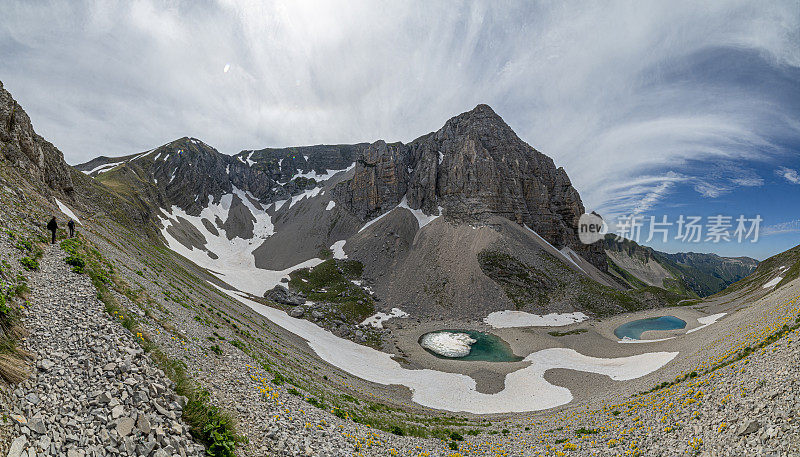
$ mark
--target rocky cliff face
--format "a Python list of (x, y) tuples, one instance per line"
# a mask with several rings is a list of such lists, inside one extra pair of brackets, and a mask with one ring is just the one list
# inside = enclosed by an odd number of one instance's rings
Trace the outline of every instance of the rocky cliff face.
[[(158, 208), (167, 208), (174, 204), (196, 216), (207, 204), (210, 196), (217, 202), (221, 195), (232, 193), (234, 187), (247, 192), (264, 204), (286, 199), (318, 184), (318, 180), (298, 176), (303, 173), (313, 176), (315, 172), (323, 174), (331, 170), (344, 169), (352, 164), (357, 153), (368, 145), (315, 146), (251, 151), (244, 151), (234, 156), (225, 155), (198, 139), (185, 137), (148, 151), (115, 158), (102, 156), (76, 166), (78, 170), (114, 187), (132, 191), (140, 198), (154, 202)], [(142, 189), (150, 189), (143, 194)]]
[(52, 190), (69, 194), (73, 192), (73, 184), (69, 166), (65, 162), (62, 153), (53, 145), (35, 133), (30, 119), (21, 107), (4, 88), (0, 81), (0, 159), (19, 171), (34, 185), (44, 184)]
[(352, 145), (321, 145), (279, 148), (267, 148), (256, 150), (245, 150), (234, 156), (239, 162), (249, 165), (256, 169), (264, 171), (274, 180), (278, 182), (289, 182), (296, 174), (314, 172), (323, 174), (331, 170), (339, 170), (348, 168), (362, 151), (369, 146), (366, 142)]
[(222, 195), (233, 193), (233, 187), (250, 193), (256, 198), (265, 202), (288, 196), (286, 190), (276, 184), (267, 173), (254, 169), (230, 156), (225, 155), (196, 138), (181, 138), (154, 150), (130, 162), (148, 164), (147, 171), (170, 202), (184, 209), (191, 214), (198, 214), (201, 209), (207, 205), (210, 196), (217, 202)]
[(410, 182), (412, 160), (409, 147), (400, 143), (388, 144), (383, 141), (378, 141), (363, 149), (356, 159), (356, 164), (353, 178), (334, 189), (337, 200), (345, 202), (348, 209), (363, 219), (370, 218), (376, 216), (397, 205), (406, 193)]
[(588, 246), (581, 244), (577, 236), (578, 219), (585, 209), (563, 168), (556, 168), (552, 160), (520, 139), (506, 123), (487, 105), (478, 105), (475, 109), (450, 119), (440, 130), (424, 136), (408, 144), (376, 142), (361, 152), (357, 159), (353, 178), (337, 187), (334, 197), (348, 209), (366, 219), (398, 204), (405, 195), (410, 207), (423, 210), (426, 214), (437, 214), (440, 205), (449, 219), (479, 224), (495, 214), (526, 225), (557, 247), (569, 246), (604, 272), (607, 267), (601, 243)]

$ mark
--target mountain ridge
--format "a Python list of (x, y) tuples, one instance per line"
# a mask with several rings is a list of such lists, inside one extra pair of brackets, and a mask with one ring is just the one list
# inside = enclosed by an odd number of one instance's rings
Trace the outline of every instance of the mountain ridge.
[(700, 297), (710, 296), (723, 290), (727, 287), (754, 272), (759, 263), (757, 260), (745, 256), (735, 257), (726, 257), (711, 253), (680, 252), (672, 254), (659, 251), (627, 239), (618, 239), (614, 234), (607, 234), (603, 241), (604, 247), (609, 260), (610, 269), (618, 278), (632, 287), (641, 287), (641, 283), (672, 290), (679, 293), (693, 293)]

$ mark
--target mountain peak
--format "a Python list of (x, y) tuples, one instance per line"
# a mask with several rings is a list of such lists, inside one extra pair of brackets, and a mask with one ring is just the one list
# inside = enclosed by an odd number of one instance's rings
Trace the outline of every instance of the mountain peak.
[(464, 118), (474, 120), (481, 120), (485, 121), (487, 120), (498, 121), (505, 124), (501, 116), (496, 113), (489, 105), (485, 104), (478, 104), (471, 110), (463, 113), (452, 119)]
[(477, 133), (481, 136), (486, 136), (499, 138), (503, 137), (507, 140), (517, 139), (516, 135), (507, 123), (487, 104), (478, 104), (476, 107), (469, 111), (460, 114), (448, 120), (439, 132), (448, 131), (454, 132), (456, 136), (469, 132)]
[(487, 104), (479, 104), (468, 113), (473, 113), (487, 115), (493, 115), (499, 117), (493, 109)]

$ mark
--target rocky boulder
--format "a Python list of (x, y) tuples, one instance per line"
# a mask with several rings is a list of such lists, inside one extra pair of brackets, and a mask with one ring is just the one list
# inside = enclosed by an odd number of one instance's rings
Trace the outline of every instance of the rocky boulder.
[[(264, 293), (264, 297), (277, 303), (296, 307), (305, 303), (306, 301), (305, 297), (301, 294), (293, 292), (282, 285), (277, 285), (272, 289)], [(302, 316), (301, 312), (300, 316)]]

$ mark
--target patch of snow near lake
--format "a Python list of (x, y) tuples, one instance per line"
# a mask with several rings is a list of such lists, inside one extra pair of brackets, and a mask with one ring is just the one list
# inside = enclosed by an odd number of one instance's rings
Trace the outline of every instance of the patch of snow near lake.
[(712, 315), (701, 317), (697, 319), (698, 323), (701, 324), (700, 326), (689, 330), (685, 333), (689, 334), (706, 327), (716, 322), (728, 313), (724, 313), (720, 313)]
[(647, 343), (663, 341), (669, 340), (674, 338), (676, 337), (670, 337), (658, 339), (645, 340), (639, 339), (634, 339), (626, 336), (622, 339), (617, 342), (620, 343)]
[(765, 289), (771, 288), (775, 286), (780, 283), (783, 279), (783, 277), (779, 276), (778, 276), (763, 285), (762, 288)]
[(444, 159), (444, 156), (442, 152), (439, 152), (438, 157), (438, 164), (440, 164), (441, 165)]
[(404, 208), (411, 212), (417, 220), (420, 229), (427, 225), (437, 218), (441, 216), (442, 212), (442, 208), (440, 205), (438, 208), (438, 215), (427, 215), (420, 209), (414, 209), (410, 208), (407, 202), (407, 198), (408, 197), (404, 196), (398, 207)]
[(256, 162), (252, 161), (251, 158), (254, 153), (254, 151), (251, 151), (247, 157), (245, 161), (248, 165), (252, 167)]
[(80, 224), (80, 222), (79, 218), (75, 215), (73, 211), (68, 208), (67, 206), (57, 199), (55, 199), (55, 201), (60, 211), (67, 216), (76, 222)]
[(472, 344), (478, 342), (468, 334), (464, 333), (440, 332), (435, 332), (424, 334), (420, 340), (421, 346), (437, 354), (447, 357), (455, 358), (464, 357), (470, 353)]
[(588, 316), (581, 312), (565, 313), (552, 313), (545, 315), (538, 315), (520, 311), (505, 310), (490, 313), (483, 321), (494, 328), (512, 328), (519, 327), (540, 326), (551, 327), (568, 325), (586, 320)]
[(534, 411), (552, 408), (569, 403), (573, 397), (569, 389), (551, 384), (543, 378), (547, 371), (561, 368), (606, 375), (615, 381), (630, 380), (644, 376), (661, 368), (677, 356), (678, 352), (653, 352), (618, 358), (599, 358), (586, 356), (568, 348), (549, 348), (532, 353), (524, 359), (529, 365), (506, 376), (503, 390), (492, 395), (476, 391), (476, 381), (467, 375), (427, 369), (405, 369), (389, 354), (338, 337), (310, 321), (288, 317), (287, 312), (266, 306), (247, 298), (240, 293), (215, 286), (222, 292), (247, 305), (274, 323), (308, 341), (309, 347), (323, 360), (338, 368), (367, 381), (385, 385), (402, 385), (411, 389), (413, 401), (425, 407), (456, 412), (483, 414)]
[[(208, 204), (198, 216), (193, 216), (174, 205), (169, 211), (162, 209), (162, 214), (158, 216), (162, 225), (161, 232), (171, 250), (206, 269), (215, 276), (242, 291), (258, 296), (277, 285), (293, 271), (302, 268), (314, 267), (323, 261), (318, 258), (313, 258), (283, 270), (269, 270), (256, 268), (253, 252), (265, 239), (274, 233), (274, 227), (269, 216), (265, 210), (257, 208), (252, 202), (255, 198), (248, 192), (243, 191), (233, 186), (233, 193), (223, 195), (216, 203), (213, 196), (208, 196)], [(223, 221), (227, 221), (234, 195), (237, 195), (254, 217), (253, 239), (245, 239), (238, 237), (229, 240), (223, 227), (216, 226), (217, 234), (211, 233), (202, 222), (204, 218), (213, 223), (218, 218)], [(171, 226), (178, 225), (179, 217), (191, 224), (205, 239), (204, 250), (194, 246), (190, 249), (183, 245), (166, 230)], [(218, 256), (217, 260), (209, 256), (209, 251)]]
[(312, 198), (318, 195), (322, 188), (320, 187), (316, 187), (312, 189), (307, 190), (299, 194), (292, 197), (289, 203), (289, 209), (295, 204), (301, 200), (305, 198)]
[(343, 248), (347, 240), (341, 240), (334, 243), (330, 248), (333, 252), (333, 257), (336, 259), (347, 259), (347, 256)]
[(370, 325), (376, 328), (383, 328), (383, 321), (393, 318), (405, 318), (410, 315), (398, 308), (393, 308), (389, 314), (385, 313), (379, 312), (374, 315), (369, 317), (362, 322), (361, 325)]
[(331, 200), (332, 201), (329, 201), (326, 207), (326, 211), (328, 211), (332, 210), (335, 206), (336, 205), (335, 201)]
[(343, 172), (347, 172), (355, 167), (355, 162), (348, 167), (344, 169), (334, 170), (328, 170), (326, 169), (324, 173), (320, 174), (313, 170), (309, 172), (298, 173), (292, 178), (303, 177), (309, 179), (314, 179), (318, 182), (320, 182), (328, 180), (338, 173)]

